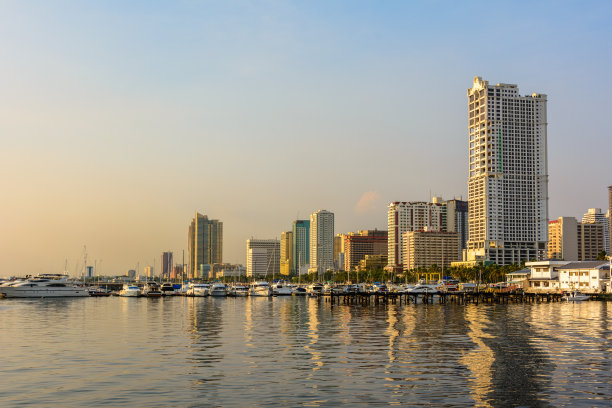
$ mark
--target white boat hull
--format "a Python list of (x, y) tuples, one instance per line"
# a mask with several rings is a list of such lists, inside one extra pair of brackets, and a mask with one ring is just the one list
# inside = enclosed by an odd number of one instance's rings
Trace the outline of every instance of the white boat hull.
[(586, 295), (574, 295), (570, 296), (566, 296), (566, 300), (569, 301), (577, 302), (580, 301), (586, 301), (590, 299), (590, 296)]
[(290, 287), (283, 287), (279, 288), (273, 288), (273, 295), (276, 296), (291, 296), (293, 293), (293, 289)]
[(119, 296), (124, 297), (136, 297), (140, 296), (140, 292), (131, 290), (127, 291), (122, 290), (122, 291), (119, 292)]
[(209, 296), (209, 292), (208, 290), (190, 289), (187, 292), (187, 296), (198, 297), (204, 297)]
[(271, 292), (270, 288), (266, 288), (262, 287), (262, 288), (253, 288), (250, 294), (252, 296), (267, 297), (271, 296)]
[(57, 288), (35, 287), (31, 288), (21, 287), (0, 287), (0, 293), (9, 298), (19, 298), (64, 297), (90, 297), (88, 289), (84, 288), (73, 288), (69, 287), (63, 288)]

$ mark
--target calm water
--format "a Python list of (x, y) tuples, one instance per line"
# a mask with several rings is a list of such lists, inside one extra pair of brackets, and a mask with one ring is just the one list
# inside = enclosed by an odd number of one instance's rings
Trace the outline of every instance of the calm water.
[(343, 404), (421, 406), (612, 406), (612, 303), (599, 302), (523, 305), (335, 305), (306, 298), (194, 298), (136, 299), (112, 297), (108, 298), (0, 300), (0, 343), (3, 357), (0, 366), (0, 407), (23, 406), (331, 406)]

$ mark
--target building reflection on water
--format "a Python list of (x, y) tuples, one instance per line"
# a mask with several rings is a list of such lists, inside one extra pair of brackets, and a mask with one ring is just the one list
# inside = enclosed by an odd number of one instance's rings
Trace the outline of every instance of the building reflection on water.
[(474, 348), (462, 350), (462, 356), (459, 360), (460, 363), (467, 367), (471, 374), (468, 380), (469, 390), (471, 396), (476, 406), (482, 406), (487, 407), (491, 406), (487, 401), (487, 395), (492, 387), (492, 367), (495, 360), (495, 356), (493, 351), (484, 341), (485, 338), (491, 338), (492, 336), (484, 331), (491, 323), (486, 315), (485, 310), (474, 305), (467, 305), (465, 313), (465, 318), (468, 329), (467, 335), (474, 344)]
[[(311, 355), (310, 360), (312, 363), (312, 370), (314, 371), (318, 370), (323, 366), (322, 353), (317, 348), (317, 344), (319, 340), (319, 335), (318, 331), (319, 327), (319, 317), (320, 309), (315, 299), (308, 299), (308, 332), (307, 336), (309, 340), (304, 349)], [(313, 374), (312, 373), (306, 378), (311, 379)]]
[(198, 391), (202, 398), (213, 398), (217, 395), (219, 386), (224, 380), (227, 374), (225, 370), (221, 369), (225, 356), (223, 345), (223, 327), (224, 323), (223, 303), (226, 299), (204, 298), (184, 298), (183, 301), (188, 309), (187, 316), (190, 325), (187, 329), (191, 340), (188, 346), (188, 352), (190, 367), (187, 374), (191, 381), (193, 389)]

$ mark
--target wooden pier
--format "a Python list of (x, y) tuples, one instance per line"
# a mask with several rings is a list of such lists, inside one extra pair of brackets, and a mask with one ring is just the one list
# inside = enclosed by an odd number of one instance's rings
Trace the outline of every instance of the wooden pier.
[(561, 302), (564, 298), (564, 294), (558, 293), (501, 292), (451, 292), (429, 293), (396, 293), (392, 292), (384, 293), (377, 293), (357, 292), (355, 293), (344, 293), (322, 294), (315, 295), (320, 300), (322, 297), (327, 302), (334, 304), (408, 304), (413, 303), (432, 304), (436, 303), (441, 304), (498, 304), (521, 303), (544, 303)]

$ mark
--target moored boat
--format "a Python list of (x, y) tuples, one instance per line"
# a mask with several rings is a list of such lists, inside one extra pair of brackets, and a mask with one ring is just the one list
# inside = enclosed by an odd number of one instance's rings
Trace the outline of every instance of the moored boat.
[(197, 297), (201, 297), (210, 296), (211, 286), (210, 284), (202, 283), (190, 283), (186, 293), (188, 295), (186, 296)]
[(109, 290), (98, 286), (93, 286), (95, 287), (90, 287), (88, 290), (90, 296), (95, 297), (107, 297), (111, 295), (113, 293)]
[(158, 284), (154, 282), (147, 282), (144, 286), (142, 290), (142, 295), (148, 297), (161, 297), (162, 293)]
[(314, 296), (321, 295), (323, 290), (323, 285), (319, 283), (313, 283), (306, 288), (308, 296)]
[(574, 291), (566, 293), (565, 298), (568, 301), (585, 301), (591, 298), (589, 297), (591, 296), (582, 293), (578, 291)]
[(0, 294), (7, 298), (40, 297), (85, 297), (89, 296), (89, 292), (87, 288), (78, 286), (68, 281), (68, 275), (56, 274), (43, 274), (24, 280), (11, 281), (3, 283), (0, 287)]
[(272, 285), (272, 292), (274, 296), (291, 296), (293, 292), (293, 289), (289, 285), (279, 282)]
[(124, 297), (139, 297), (141, 294), (140, 288), (137, 285), (133, 284), (126, 284), (128, 283), (124, 284), (122, 289), (119, 293), (119, 296)]
[(272, 290), (268, 282), (264, 281), (259, 281), (252, 283), (250, 287), (249, 294), (252, 296), (262, 296), (264, 297), (273, 295), (272, 294)]
[(224, 297), (228, 294), (226, 285), (222, 283), (214, 283), (211, 288), (210, 291), (210, 296), (220, 297)]
[(161, 285), (160, 290), (164, 296), (173, 296), (177, 294), (175, 291), (175, 289), (172, 283), (170, 283), (166, 282)]
[(231, 296), (240, 297), (245, 297), (249, 295), (249, 288), (243, 285), (235, 285), (230, 288), (230, 292)]
[(438, 285), (436, 284), (428, 284), (420, 283), (416, 285), (411, 289), (407, 289), (405, 293), (410, 294), (438, 294), (439, 292)]
[(307, 294), (307, 289), (302, 286), (297, 286), (293, 288), (292, 295), (295, 296), (306, 296)]

